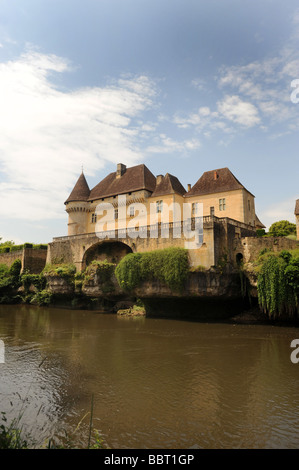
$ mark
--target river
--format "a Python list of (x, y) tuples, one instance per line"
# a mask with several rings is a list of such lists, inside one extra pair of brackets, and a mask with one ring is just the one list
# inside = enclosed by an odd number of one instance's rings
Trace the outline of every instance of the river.
[(65, 434), (71, 437), (76, 446), (81, 447), (87, 444), (91, 405), (93, 399), (93, 428), (98, 430), (105, 445), (112, 449), (176, 449), (271, 448), (299, 448), (299, 365), (290, 361), (290, 342), (299, 336), (299, 328), (264, 325), (247, 325), (138, 317), (134, 318), (119, 317), (113, 314), (27, 306), (2, 306), (0, 308), (0, 339), (5, 343), (5, 363), (0, 364), (0, 412), (5, 412), (9, 422), (18, 416), (25, 433), (30, 433), (38, 446), (45, 445), (51, 436), (63, 442)]

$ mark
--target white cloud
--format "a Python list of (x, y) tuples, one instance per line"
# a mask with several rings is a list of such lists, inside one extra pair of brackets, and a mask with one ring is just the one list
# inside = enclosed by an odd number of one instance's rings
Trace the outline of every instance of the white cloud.
[(195, 139), (186, 139), (181, 141), (177, 141), (172, 139), (168, 137), (164, 134), (160, 134), (160, 136), (155, 139), (154, 145), (148, 147), (146, 150), (149, 153), (159, 153), (163, 154), (173, 152), (180, 152), (184, 153), (186, 151), (195, 150), (200, 148), (201, 144), (199, 140), (194, 138)]
[(79, 89), (74, 91), (60, 91), (53, 81), (55, 74), (70, 72), (70, 65), (66, 60), (56, 56), (43, 54), (30, 50), (15, 60), (0, 64), (0, 126), (1, 130), (0, 149), (0, 215), (21, 219), (34, 220), (64, 217), (63, 202), (80, 172), (82, 163), (87, 175), (102, 168), (107, 161), (117, 163), (120, 157), (130, 165), (142, 157), (138, 149), (139, 137), (150, 130), (146, 123), (134, 124), (134, 119), (151, 106), (155, 91), (154, 83), (145, 76), (122, 79), (108, 86)]
[(242, 126), (247, 127), (251, 127), (259, 123), (260, 119), (258, 115), (258, 112), (255, 106), (248, 102), (242, 101), (239, 96), (226, 96), (223, 100), (217, 103), (219, 113), (229, 120)]
[(192, 86), (193, 86), (200, 91), (205, 90), (206, 86), (206, 81), (204, 79), (198, 78), (197, 79), (193, 79), (191, 82)]

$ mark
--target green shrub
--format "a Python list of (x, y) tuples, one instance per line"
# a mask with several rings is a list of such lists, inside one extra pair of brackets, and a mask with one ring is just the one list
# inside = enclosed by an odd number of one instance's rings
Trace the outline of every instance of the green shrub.
[(42, 275), (44, 274), (32, 274), (28, 272), (22, 274), (21, 278), (21, 282), (23, 286), (26, 293), (28, 293), (29, 290), (31, 285), (32, 285), (39, 291), (43, 290), (46, 286), (46, 278)]
[(257, 229), (256, 232), (257, 237), (262, 237), (266, 234), (265, 229)]
[(283, 236), (287, 236), (291, 234), (296, 234), (296, 224), (290, 222), (286, 220), (282, 220), (277, 222), (276, 222), (271, 225), (268, 232), (270, 236), (278, 237)]
[(288, 252), (277, 256), (272, 254), (264, 261), (259, 272), (257, 284), (259, 304), (264, 312), (271, 318), (275, 318), (283, 316), (293, 317), (297, 315), (298, 308), (299, 262), (296, 258), (289, 258)]
[(115, 272), (120, 287), (127, 291), (130, 291), (139, 286), (142, 281), (146, 281), (157, 280), (164, 283), (173, 291), (182, 291), (189, 271), (188, 251), (182, 248), (166, 248), (168, 249), (158, 250), (150, 252), (129, 254), (124, 257), (117, 266)]
[(0, 253), (9, 253), (11, 251), (11, 247), (9, 246), (1, 246), (0, 249)]
[(43, 305), (48, 305), (51, 303), (53, 296), (53, 294), (47, 290), (45, 288), (44, 290), (37, 292), (32, 298), (30, 302), (30, 303), (34, 304)]
[(20, 274), (22, 267), (22, 263), (20, 259), (16, 259), (12, 264), (9, 270), (9, 273), (12, 283), (13, 286), (16, 287), (19, 285), (20, 281)]
[(16, 251), (20, 251), (23, 250), (24, 246), (23, 244), (19, 245), (14, 245), (10, 247), (10, 251), (12, 252)]
[(76, 273), (76, 267), (72, 264), (67, 263), (63, 264), (58, 264), (60, 265), (52, 264), (47, 264), (43, 270), (42, 273), (43, 275), (52, 276), (57, 276), (68, 279), (74, 278), (74, 277)]
[(8, 276), (9, 272), (9, 269), (7, 265), (5, 264), (0, 264), (0, 278), (7, 276)]

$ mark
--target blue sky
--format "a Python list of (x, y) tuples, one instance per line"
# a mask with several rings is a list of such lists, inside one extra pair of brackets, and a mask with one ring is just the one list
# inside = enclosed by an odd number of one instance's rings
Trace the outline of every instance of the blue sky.
[(54, 236), (67, 235), (67, 217), (63, 204), (80, 174), (82, 164), (90, 187), (94, 186), (120, 162), (130, 166), (144, 162), (155, 175), (168, 172), (177, 176), (186, 188), (188, 183), (194, 184), (204, 171), (226, 167), (256, 196), (256, 212), (267, 228), (276, 220), (287, 219), (293, 222), (295, 201), (299, 196), (298, 185), (299, 104), (291, 100), (293, 80), (299, 79), (299, 6), (297, 1), (256, 0), (84, 0), (0, 0), (0, 237), (18, 242), (50, 242)]

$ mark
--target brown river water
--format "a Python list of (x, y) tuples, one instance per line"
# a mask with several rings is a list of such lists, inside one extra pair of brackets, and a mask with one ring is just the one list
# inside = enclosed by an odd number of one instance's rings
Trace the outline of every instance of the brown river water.
[(292, 339), (299, 338), (299, 328), (265, 325), (247, 325), (150, 318), (123, 318), (114, 314), (25, 306), (2, 306), (0, 308), (0, 339), (5, 343), (5, 363), (0, 364), (0, 412), (5, 412), (9, 422), (18, 416), (25, 433), (30, 433), (38, 446), (44, 445), (53, 436), (63, 441), (65, 435), (71, 436), (78, 448), (87, 444), (91, 405), (93, 396), (93, 428), (99, 431), (105, 445), (112, 449), (169, 449), (276, 448), (299, 448), (299, 364), (294, 364), (290, 359)]

